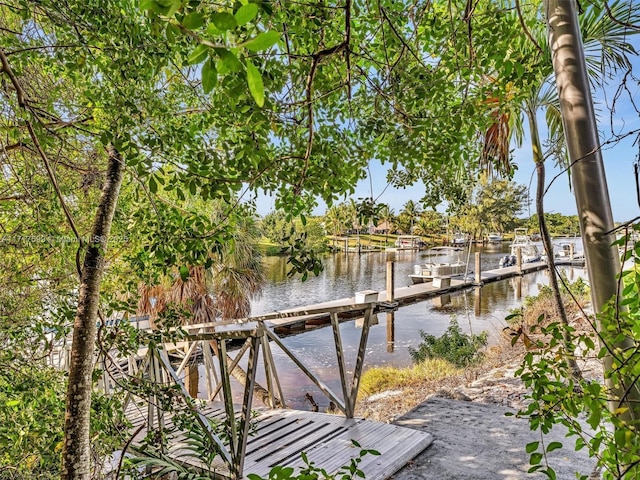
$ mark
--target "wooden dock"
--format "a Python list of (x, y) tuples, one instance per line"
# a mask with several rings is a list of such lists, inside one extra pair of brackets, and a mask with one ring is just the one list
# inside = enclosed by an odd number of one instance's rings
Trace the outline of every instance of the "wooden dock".
[[(356, 441), (362, 448), (376, 450), (380, 455), (366, 455), (358, 466), (365, 474), (367, 480), (385, 480), (430, 445), (433, 439), (430, 434), (405, 427), (330, 414), (278, 409), (262, 411), (254, 420), (254, 434), (248, 437), (244, 459), (243, 478), (250, 474), (256, 474), (266, 478), (273, 467), (293, 467), (297, 469), (305, 467), (301, 454), (305, 454), (310, 462), (332, 474), (338, 471), (341, 467), (350, 465), (351, 459), (357, 456), (360, 450), (351, 441)], [(211, 465), (205, 465), (184, 450), (184, 432), (179, 432), (170, 438), (170, 445), (179, 446), (169, 450), (169, 456), (183, 465), (203, 470), (212, 470), (221, 478), (232, 478), (229, 468), (220, 457), (216, 457)], [(221, 422), (225, 417), (225, 410), (219, 405), (209, 403), (199, 411), (209, 419)], [(128, 408), (128, 416), (135, 428), (145, 423), (146, 407)], [(138, 448), (146, 432), (140, 431), (129, 447), (134, 450)], [(168, 413), (164, 419), (165, 428), (170, 429), (174, 426)]]
[[(414, 303), (468, 288), (534, 272), (548, 268), (547, 264), (541, 261), (523, 264), (520, 271), (517, 266), (507, 267), (481, 272), (480, 283), (476, 281), (475, 274), (452, 276), (449, 285), (437, 287), (431, 282), (417, 284), (395, 288), (392, 301), (387, 301), (387, 291), (380, 291), (373, 301), (377, 302), (375, 313)], [(292, 333), (328, 323), (330, 315), (327, 310), (338, 312), (341, 318), (348, 318), (360, 315), (368, 305), (367, 303), (356, 304), (354, 297), (350, 297), (279, 311), (255, 317), (253, 319), (264, 321), (266, 325), (280, 333)]]
[[(431, 435), (396, 426), (354, 418), (360, 380), (365, 362), (367, 339), (376, 313), (459, 290), (548, 268), (544, 261), (484, 272), (466, 278), (453, 277), (447, 282), (426, 283), (391, 289), (388, 282), (389, 299), (386, 291), (359, 292), (353, 297), (250, 318), (182, 326), (179, 337), (140, 346), (138, 350), (125, 358), (115, 350), (101, 352), (97, 362), (103, 372), (99, 385), (105, 392), (122, 391), (121, 379), (127, 378), (135, 384), (145, 384), (149, 387), (147, 400), (132, 400), (133, 393), (129, 392), (127, 413), (133, 424), (132, 433), (137, 432), (131, 443), (131, 448), (139, 447), (147, 433), (161, 439), (160, 431), (175, 436), (166, 443), (167, 452), (176, 462), (204, 468), (184, 447), (185, 433), (173, 430), (172, 412), (162, 406), (169, 400), (160, 398), (171, 384), (171, 404), (178, 391), (191, 414), (206, 436), (218, 447), (219, 457), (207, 470), (214, 468), (221, 478), (240, 479), (251, 473), (266, 476), (274, 466), (303, 466), (302, 453), (312, 462), (330, 472), (336, 472), (360, 453), (352, 444), (353, 439), (363, 448), (380, 451), (380, 456), (367, 455), (358, 466), (369, 480), (385, 480), (432, 442)], [(340, 378), (340, 389), (332, 390), (317, 373), (283, 343), (277, 331), (307, 327), (325, 319), (330, 323), (333, 333), (337, 368)], [(286, 410), (286, 400), (271, 351), (271, 344), (281, 349), (330, 401), (341, 415)], [(353, 316), (364, 317), (353, 369), (348, 369), (338, 319)], [(266, 396), (260, 393), (260, 401), (271, 410), (261, 412), (257, 420), (251, 420), (258, 368), (264, 372)], [(194, 399), (199, 390), (197, 383), (193, 389), (190, 381), (192, 365), (203, 362), (206, 397), (202, 404)], [(245, 368), (244, 379), (238, 382), (243, 389), (241, 409), (236, 407), (231, 383), (232, 373), (241, 360)], [(216, 419), (226, 427), (225, 434), (213, 430), (209, 419)], [(241, 348), (232, 351), (227, 348), (229, 343), (243, 341)], [(66, 358), (66, 344), (60, 347), (57, 359)], [(388, 269), (388, 279), (393, 279), (393, 267)]]

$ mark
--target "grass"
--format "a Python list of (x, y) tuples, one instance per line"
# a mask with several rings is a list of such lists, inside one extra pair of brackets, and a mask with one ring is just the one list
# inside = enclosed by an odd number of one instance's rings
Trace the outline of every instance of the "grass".
[(399, 390), (424, 384), (426, 382), (436, 381), (445, 378), (460, 374), (461, 370), (445, 360), (439, 359), (428, 359), (420, 363), (409, 367), (399, 368), (387, 366), (383, 367), (375, 367), (366, 371), (361, 379), (360, 390), (363, 395), (368, 396), (381, 392), (389, 390)]
[(277, 244), (264, 239), (258, 243), (258, 247), (262, 254), (266, 256), (276, 256), (281, 254), (281, 247)]

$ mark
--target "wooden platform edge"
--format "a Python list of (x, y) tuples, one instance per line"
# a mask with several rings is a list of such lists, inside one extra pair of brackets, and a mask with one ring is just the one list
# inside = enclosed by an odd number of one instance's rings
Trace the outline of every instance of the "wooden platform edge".
[[(420, 435), (411, 435), (404, 443), (408, 443), (411, 445), (404, 454), (393, 461), (387, 464), (380, 470), (371, 474), (366, 475), (366, 480), (386, 480), (399, 471), (422, 452), (432, 444), (434, 439), (432, 435), (426, 432), (414, 431)], [(416, 438), (417, 436), (417, 441), (414, 443), (409, 443)]]

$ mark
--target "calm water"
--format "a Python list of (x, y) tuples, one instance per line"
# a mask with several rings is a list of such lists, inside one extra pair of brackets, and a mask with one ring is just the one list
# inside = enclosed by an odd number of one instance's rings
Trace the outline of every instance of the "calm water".
[[(416, 347), (420, 340), (419, 330), (438, 336), (444, 332), (454, 316), (464, 331), (476, 333), (486, 331), (495, 339), (505, 325), (504, 319), (510, 311), (520, 305), (524, 297), (537, 294), (539, 284), (549, 283), (547, 271), (543, 271), (489, 284), (399, 308), (394, 314), (378, 314), (378, 323), (370, 329), (364, 368), (384, 365), (405, 366), (411, 363), (408, 347)], [(368, 289), (381, 290), (386, 288), (386, 257), (385, 253), (349, 254), (342, 253), (325, 257), (323, 273), (304, 282), (296, 278), (287, 278), (286, 258), (269, 257), (264, 260), (268, 270), (268, 283), (261, 298), (252, 303), (252, 315), (353, 296), (355, 291)], [(332, 329), (328, 326), (284, 338), (284, 343), (315, 373), (336, 392), (340, 391)], [(320, 405), (321, 410), (327, 406), (328, 400), (276, 345), (271, 346), (288, 405), (305, 409), (304, 394), (309, 392)], [(409, 285), (414, 264), (436, 261), (454, 261), (459, 255), (466, 260), (468, 252), (457, 252), (455, 256), (433, 255), (429, 251), (417, 252), (396, 252), (395, 275), (397, 287)], [(340, 325), (348, 368), (352, 371), (361, 332), (360, 324), (356, 318)], [(496, 268), (499, 260), (509, 249), (507, 244), (487, 248), (477, 247), (482, 252), (483, 270)], [(583, 269), (568, 268), (567, 273), (570, 279), (585, 275)], [(470, 265), (474, 262), (475, 246), (470, 253)], [(263, 384), (265, 378), (259, 374), (258, 381)]]

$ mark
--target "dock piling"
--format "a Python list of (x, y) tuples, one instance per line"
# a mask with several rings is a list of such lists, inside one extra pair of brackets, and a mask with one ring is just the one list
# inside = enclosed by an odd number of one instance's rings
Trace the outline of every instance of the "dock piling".
[(394, 300), (395, 277), (394, 272), (394, 264), (395, 256), (393, 252), (389, 252), (387, 255), (386, 270), (386, 302), (393, 302)]
[(475, 268), (474, 266), (475, 284), (479, 286), (482, 282), (481, 281), (481, 252), (476, 252), (475, 255)]

